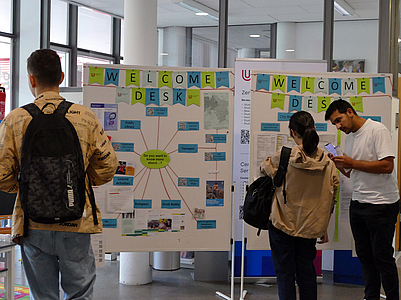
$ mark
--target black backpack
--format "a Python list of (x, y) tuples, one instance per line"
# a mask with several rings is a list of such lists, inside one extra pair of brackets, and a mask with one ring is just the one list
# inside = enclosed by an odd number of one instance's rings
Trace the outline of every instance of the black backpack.
[(258, 230), (257, 235), (259, 236), (261, 230), (267, 230), (267, 228), (271, 211), (272, 201), (276, 188), (280, 186), (284, 180), (283, 194), (286, 203), (285, 184), (285, 177), (289, 159), (291, 152), (291, 148), (283, 146), (281, 151), (279, 167), (273, 181), (273, 179), (269, 176), (264, 176), (260, 177), (256, 180), (248, 187), (243, 207), (243, 220), (248, 224), (259, 229)]
[[(19, 177), (19, 188), (21, 203), (25, 216), (25, 235), (28, 228), (28, 218), (35, 222), (49, 224), (62, 223), (80, 219), (84, 212), (86, 187), (85, 182), (86, 174), (81, 147), (75, 128), (65, 116), (72, 103), (64, 100), (58, 106), (52, 114), (45, 114), (43, 111), (46, 106), (55, 104), (47, 103), (41, 110), (33, 103), (23, 106), (31, 115), (32, 119), (28, 126), (22, 141), (20, 170)], [(93, 215), (95, 225), (98, 225), (93, 191), (89, 183)]]

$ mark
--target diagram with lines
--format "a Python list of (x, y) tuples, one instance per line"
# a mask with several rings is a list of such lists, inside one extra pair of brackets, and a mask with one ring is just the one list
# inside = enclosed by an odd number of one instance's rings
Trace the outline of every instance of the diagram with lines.
[(231, 216), (232, 155), (233, 73), (228, 69), (203, 69), (197, 70), (172, 68), (160, 70), (118, 65), (111, 66), (112, 72), (100, 65), (89, 65), (84, 68), (84, 104), (95, 112), (118, 156), (120, 163), (112, 183), (95, 189), (97, 203), (101, 210), (105, 236), (106, 251), (158, 251), (218, 249), (222, 251), (229, 248)]

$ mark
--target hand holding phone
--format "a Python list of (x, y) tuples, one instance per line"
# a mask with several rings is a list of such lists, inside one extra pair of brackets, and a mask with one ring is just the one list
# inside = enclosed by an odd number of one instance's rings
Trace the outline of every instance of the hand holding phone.
[(338, 145), (336, 146), (335, 146), (331, 143), (330, 142), (326, 144), (325, 147), (333, 156), (342, 156), (343, 154), (342, 150), (341, 149)]

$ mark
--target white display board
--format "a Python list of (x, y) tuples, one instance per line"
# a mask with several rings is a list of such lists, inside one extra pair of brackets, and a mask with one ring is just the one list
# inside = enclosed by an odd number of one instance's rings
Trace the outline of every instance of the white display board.
[(88, 64), (84, 66), (84, 83), (83, 92), (84, 104), (96, 113), (118, 156), (120, 163), (113, 181), (95, 189), (96, 201), (102, 212), (106, 251), (204, 251), (226, 251), (230, 249), (231, 213), (233, 94), (234, 74), (232, 69), (207, 69)]
[(242, 220), (239, 220), (239, 207), (243, 205), (245, 194), (245, 185), (249, 180), (249, 139), (251, 104), (251, 70), (297, 71), (302, 72), (325, 72), (327, 69), (327, 62), (324, 60), (295, 60), (273, 59), (251, 59), (236, 59), (235, 64), (235, 89), (234, 112), (234, 118), (237, 122), (234, 122), (233, 153), (233, 181), (236, 182), (235, 197), (235, 241), (241, 240), (242, 226)]
[[(329, 141), (340, 146), (346, 135), (338, 130), (329, 121), (325, 121), (325, 111), (331, 102), (340, 98), (349, 101), (359, 115), (365, 118), (369, 117), (383, 123), (390, 131), (392, 102), (392, 77), (388, 74), (357, 74), (343, 73), (287, 72), (253, 71), (251, 77), (251, 102), (252, 100), (250, 135), (250, 168), (249, 177), (251, 182), (259, 176), (258, 172), (260, 163), (268, 156), (273, 154), (284, 146), (295, 147), (288, 128), (289, 119), (293, 113), (299, 110), (306, 110), (312, 114), (320, 139), (319, 147), (323, 147)], [(353, 246), (353, 242), (349, 224), (348, 210), (352, 192), (349, 179), (340, 175), (340, 189), (338, 203), (331, 218), (328, 231), (330, 242), (317, 248), (321, 249), (350, 250)], [(252, 227), (248, 226), (247, 236), (248, 240), (247, 248), (252, 250), (269, 249), (268, 234), (264, 230), (258, 238), (256, 234), (257, 230)], [(313, 182), (305, 182), (305, 184), (313, 184)]]

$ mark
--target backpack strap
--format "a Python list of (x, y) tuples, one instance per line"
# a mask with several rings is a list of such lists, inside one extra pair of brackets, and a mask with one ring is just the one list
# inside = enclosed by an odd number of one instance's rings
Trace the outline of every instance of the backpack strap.
[(42, 113), (38, 106), (33, 103), (29, 103), (29, 104), (22, 106), (21, 108), (25, 109), (32, 117), (33, 118), (38, 115)]
[(275, 187), (279, 187), (284, 181), (283, 189), (284, 203), (287, 203), (286, 197), (285, 186), (285, 177), (291, 152), (292, 149), (288, 147), (283, 146), (281, 151), (279, 167), (274, 179), (273, 183)]
[(95, 198), (91, 182), (90, 177), (88, 173), (87, 174), (86, 172), (89, 183), (89, 197), (92, 209), (92, 212), (94, 225), (98, 225), (99, 224), (97, 216), (97, 212)]
[(74, 103), (64, 100), (58, 105), (59, 106), (55, 109), (54, 113), (58, 113), (64, 115), (66, 114), (68, 110), (73, 104)]

